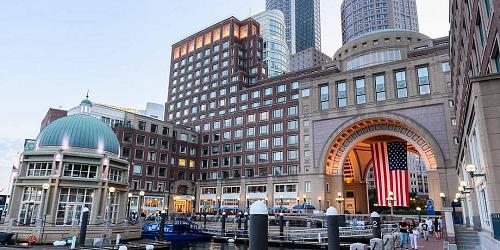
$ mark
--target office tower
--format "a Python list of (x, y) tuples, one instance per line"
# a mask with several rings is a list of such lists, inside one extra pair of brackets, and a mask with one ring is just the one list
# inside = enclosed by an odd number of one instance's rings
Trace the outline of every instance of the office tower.
[(285, 31), (287, 43), (289, 48), (290, 54), (294, 54), (296, 53), (312, 47), (321, 50), (321, 36), (320, 13), (320, 0), (266, 0), (266, 9), (269, 10), (276, 9), (282, 11), (285, 17)]
[(377, 1), (343, 0), (341, 7), (342, 29), (342, 39), (344, 44), (364, 34), (380, 30), (389, 29), (401, 29), (419, 32), (416, 0), (381, 0)]
[(332, 58), (318, 50), (314, 48), (310, 48), (294, 54), (290, 56), (290, 71), (292, 72), (314, 67), (320, 66), (332, 61)]

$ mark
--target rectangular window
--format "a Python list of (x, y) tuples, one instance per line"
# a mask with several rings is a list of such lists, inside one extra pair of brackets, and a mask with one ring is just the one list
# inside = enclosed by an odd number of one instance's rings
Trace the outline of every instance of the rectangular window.
[(320, 86), (320, 109), (323, 110), (327, 110), (329, 107), (329, 92), (328, 85), (326, 84)]
[(366, 103), (366, 99), (365, 84), (365, 80), (364, 78), (360, 78), (355, 80), (356, 90), (356, 104), (362, 104)]
[(26, 176), (47, 176), (51, 174), (52, 170), (52, 163), (29, 163), (27, 171)]
[(419, 86), (419, 94), (421, 95), (430, 94), (430, 85), (429, 81), (428, 68), (427, 66), (425, 66), (417, 68), (417, 78)]
[(402, 71), (399, 71), (395, 72), (396, 90), (397, 98), (406, 98), (407, 96), (407, 90), (406, 73), (403, 69)]
[(67, 177), (84, 178), (95, 179), (97, 175), (97, 171), (98, 167), (96, 165), (76, 164), (70, 163), (68, 163), (64, 165), (64, 169), (63, 176)]
[(338, 107), (345, 107), (347, 104), (347, 98), (346, 83), (344, 82), (338, 82), (337, 85), (337, 103)]
[(311, 183), (310, 181), (306, 181), (305, 184), (305, 191), (306, 193), (310, 193), (312, 190)]
[(385, 81), (385, 76), (383, 75), (376, 75), (374, 78), (375, 83), (376, 99), (378, 101), (382, 101), (386, 100)]
[(445, 62), (441, 63), (442, 68), (442, 72), (449, 72), (450, 70), (450, 66), (449, 62)]

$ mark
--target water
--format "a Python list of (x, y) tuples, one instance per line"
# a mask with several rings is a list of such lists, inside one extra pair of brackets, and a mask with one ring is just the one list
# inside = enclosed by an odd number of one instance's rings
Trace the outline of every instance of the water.
[[(208, 241), (206, 242), (187, 242), (181, 243), (177, 242), (172, 244), (172, 250), (248, 250), (248, 245), (244, 245), (231, 243), (217, 243)], [(288, 249), (299, 250), (306, 250), (302, 248), (275, 247), (270, 247), (267, 249), (272, 250), (284, 250)]]

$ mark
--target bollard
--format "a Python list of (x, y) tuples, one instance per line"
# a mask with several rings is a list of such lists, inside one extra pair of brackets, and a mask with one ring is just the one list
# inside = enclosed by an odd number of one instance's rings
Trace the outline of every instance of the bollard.
[(383, 243), (382, 239), (378, 238), (374, 238), (370, 239), (370, 249), (373, 250), (383, 250)]
[(395, 248), (394, 243), (394, 238), (393, 236), (389, 234), (390, 235), (384, 235), (383, 238), (383, 249), (386, 250), (393, 250)]
[(249, 217), (248, 212), (245, 212), (244, 215), (245, 218), (244, 223), (244, 234), (248, 234), (248, 223)]
[(80, 247), (84, 247), (85, 245), (86, 235), (88, 222), (89, 220), (89, 209), (86, 207), (85, 207), (81, 210), (83, 211), (82, 216), (82, 220), (80, 228), (80, 238), (79, 245)]
[(281, 213), (279, 215), (279, 227), (280, 235), (280, 239), (283, 240), (284, 232), (284, 215), (285, 214)]
[(360, 243), (354, 243), (350, 245), (350, 250), (367, 250), (368, 248), (366, 244)]
[(370, 218), (372, 226), (372, 237), (375, 238), (381, 238), (381, 224), (380, 215), (376, 212), (375, 211), (371, 213)]
[(250, 222), (249, 245), (249, 250), (257, 250), (268, 249), (268, 213), (266, 204), (262, 201), (255, 201), (250, 207)]
[(165, 210), (162, 210), (160, 214), (160, 218), (161, 218), (160, 222), (159, 231), (159, 240), (162, 241), (164, 240), (164, 234), (165, 226), (166, 214)]
[(226, 213), (224, 212), (222, 212), (221, 225), (221, 236), (224, 236), (225, 235), (226, 221)]
[(340, 234), (339, 236), (338, 214), (337, 209), (333, 207), (329, 207), (326, 213), (327, 219), (328, 241), (328, 249), (331, 250), (340, 250)]

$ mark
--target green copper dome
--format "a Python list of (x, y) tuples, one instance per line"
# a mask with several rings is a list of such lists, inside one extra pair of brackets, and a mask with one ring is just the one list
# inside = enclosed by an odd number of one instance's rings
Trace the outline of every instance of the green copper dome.
[(37, 147), (53, 146), (62, 148), (65, 150), (72, 147), (79, 148), (95, 149), (100, 153), (108, 152), (110, 153), (119, 154), (119, 142), (113, 130), (103, 122), (96, 118), (88, 114), (76, 114), (58, 119), (51, 123), (42, 130), (37, 139), (36, 144)]
[(92, 102), (88, 99), (83, 99), (81, 102), (81, 104), (86, 104), (90, 106), (92, 106)]

